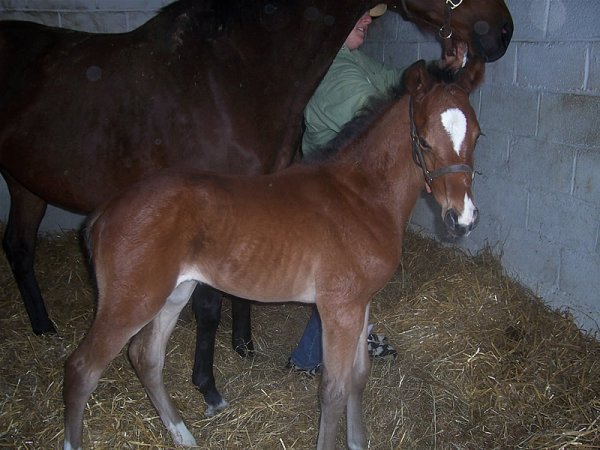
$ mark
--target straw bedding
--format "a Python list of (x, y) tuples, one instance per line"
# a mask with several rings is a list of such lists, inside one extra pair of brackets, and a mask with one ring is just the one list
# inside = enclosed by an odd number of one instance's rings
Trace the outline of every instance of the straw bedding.
[[(473, 257), (412, 234), (407, 235), (402, 267), (373, 301), (371, 320), (377, 332), (386, 334), (399, 353), (398, 361), (374, 363), (363, 403), (371, 449), (517, 449), (600, 448), (600, 344), (591, 336), (582, 334), (567, 313), (550, 310), (536, 297), (502, 274), (498, 261), (488, 251)], [(230, 347), (230, 313), (227, 301), (217, 339), (215, 369), (218, 386), (232, 405), (215, 417), (205, 418), (203, 399), (190, 382), (196, 327), (188, 304), (169, 343), (165, 372), (166, 385), (202, 449), (313, 449), (318, 428), (318, 377), (310, 378), (284, 369), (287, 359), (308, 319), (309, 307), (292, 304), (253, 307), (253, 334), (257, 351), (255, 358), (241, 359)], [(36, 338), (31, 332), (20, 296), (4, 257), (0, 261), (0, 448), (60, 448), (63, 435), (62, 377), (64, 360), (81, 339), (92, 320), (95, 294), (75, 232), (39, 240), (36, 269), (49, 311), (61, 334)], [(173, 448), (171, 439), (153, 409), (123, 352), (110, 366), (87, 405), (84, 428), (84, 445), (88, 448)], [(339, 448), (344, 448), (343, 433), (339, 432)]]

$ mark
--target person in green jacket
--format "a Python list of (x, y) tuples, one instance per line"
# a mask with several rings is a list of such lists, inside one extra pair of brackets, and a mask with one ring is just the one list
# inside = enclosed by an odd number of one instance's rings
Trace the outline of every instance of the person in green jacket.
[(387, 8), (386, 4), (379, 4), (363, 15), (358, 21), (334, 59), (329, 69), (305, 108), (304, 114), (305, 130), (302, 140), (302, 151), (304, 157), (309, 156), (322, 147), (337, 135), (343, 127), (347, 123), (354, 117), (359, 110), (365, 106), (371, 97), (384, 95), (393, 87), (399, 85), (404, 69), (392, 69), (374, 60), (358, 49), (364, 42), (368, 28), (374, 18), (384, 14)]
[[(397, 86), (402, 78), (403, 70), (390, 68), (372, 59), (358, 49), (365, 41), (368, 28), (374, 18), (384, 15), (388, 5), (381, 3), (364, 13), (357, 22), (333, 61), (331, 66), (306, 106), (304, 113), (305, 130), (302, 140), (302, 150), (303, 158), (311, 158), (326, 144), (338, 135), (340, 131), (369, 101), (372, 97), (385, 95), (391, 88)], [(322, 328), (320, 318), (315, 307), (303, 334), (296, 348), (289, 358), (288, 367), (300, 372), (313, 375), (319, 371), (322, 360)], [(370, 325), (367, 343), (370, 356), (374, 358), (391, 359), (396, 358), (397, 352), (388, 342), (385, 336), (372, 333)], [(467, 44), (458, 44), (453, 55), (446, 55), (439, 63), (443, 69), (456, 70), (466, 64)]]

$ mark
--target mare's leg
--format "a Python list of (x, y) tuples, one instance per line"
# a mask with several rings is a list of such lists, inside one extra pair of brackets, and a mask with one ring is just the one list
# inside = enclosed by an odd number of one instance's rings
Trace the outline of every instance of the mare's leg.
[[(348, 448), (353, 450), (366, 448), (366, 437), (359, 404), (364, 384), (355, 386), (355, 382), (366, 378), (369, 365), (366, 344), (365, 306), (359, 304), (345, 305), (343, 309), (334, 307), (329, 311), (319, 309), (323, 326), (323, 377), (321, 383), (321, 415), (319, 433), (317, 445), (318, 450), (334, 450), (339, 421), (346, 406), (350, 407), (348, 418), (353, 421), (348, 424), (348, 435), (352, 437), (348, 442)], [(352, 374), (355, 369), (359, 370), (359, 374)], [(350, 396), (352, 405), (348, 404)]]
[(139, 333), (135, 335), (129, 347), (129, 356), (133, 366), (152, 402), (166, 427), (172, 435), (174, 442), (179, 445), (196, 446), (196, 442), (167, 393), (163, 380), (163, 369), (167, 342), (176, 324), (177, 319), (181, 311), (189, 299), (197, 282), (189, 281), (181, 284), (169, 295), (164, 306), (155, 318), (142, 329)]
[(231, 296), (227, 296), (230, 298), (232, 305), (232, 347), (241, 357), (252, 356), (254, 352), (254, 349), (251, 334), (251, 302)]
[(11, 197), (11, 203), (9, 215), (3, 241), (3, 247), (23, 300), (34, 333), (38, 335), (46, 333), (56, 333), (56, 329), (48, 316), (34, 272), (34, 255), (38, 229), (46, 209), (46, 202), (33, 194), (8, 175), (3, 172)]
[(215, 339), (217, 328), (220, 320), (222, 301), (222, 294), (208, 285), (197, 285), (192, 295), (192, 307), (195, 315), (197, 326), (197, 332), (195, 356), (192, 378), (193, 383), (203, 395), (207, 404), (206, 415), (211, 416), (220, 410), (226, 408), (228, 404), (217, 390), (213, 370)]

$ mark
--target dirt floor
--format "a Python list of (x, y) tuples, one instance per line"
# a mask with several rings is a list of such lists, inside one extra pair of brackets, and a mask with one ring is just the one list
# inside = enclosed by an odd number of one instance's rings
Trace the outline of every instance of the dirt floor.
[[(503, 275), (498, 262), (487, 252), (473, 258), (410, 233), (406, 239), (403, 263), (396, 275), (374, 299), (371, 318), (377, 332), (386, 334), (400, 354), (395, 362), (374, 363), (363, 402), (371, 449), (600, 449), (600, 345), (595, 338), (582, 334), (567, 313), (551, 311), (540, 300)], [(309, 308), (298, 304), (253, 307), (253, 335), (257, 352), (253, 358), (241, 359), (230, 347), (230, 309), (227, 301), (217, 343), (215, 369), (218, 385), (232, 406), (212, 418), (204, 417), (205, 402), (190, 382), (196, 327), (188, 304), (168, 345), (165, 378), (168, 389), (202, 449), (307, 449), (315, 447), (319, 414), (318, 393), (319, 377), (309, 378), (284, 368), (308, 318)], [(62, 377), (64, 360), (84, 335), (93, 317), (95, 294), (76, 233), (67, 233), (39, 241), (36, 269), (50, 314), (60, 334), (41, 337), (33, 336), (16, 286), (4, 257), (0, 260), (0, 448), (42, 449), (61, 448), (63, 437)], [(85, 448), (174, 448), (170, 436), (158, 418), (123, 352), (111, 365), (87, 405), (84, 427)], [(346, 447), (340, 431), (339, 448)]]

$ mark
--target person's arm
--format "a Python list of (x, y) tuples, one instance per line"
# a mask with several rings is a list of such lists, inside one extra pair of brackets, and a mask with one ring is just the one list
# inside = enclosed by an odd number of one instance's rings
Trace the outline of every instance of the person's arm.
[(370, 73), (371, 80), (381, 94), (388, 92), (389, 90), (398, 86), (402, 79), (403, 73), (406, 67), (400, 68), (393, 68), (371, 58), (364, 53), (357, 51), (357, 56), (359, 63), (366, 72)]

